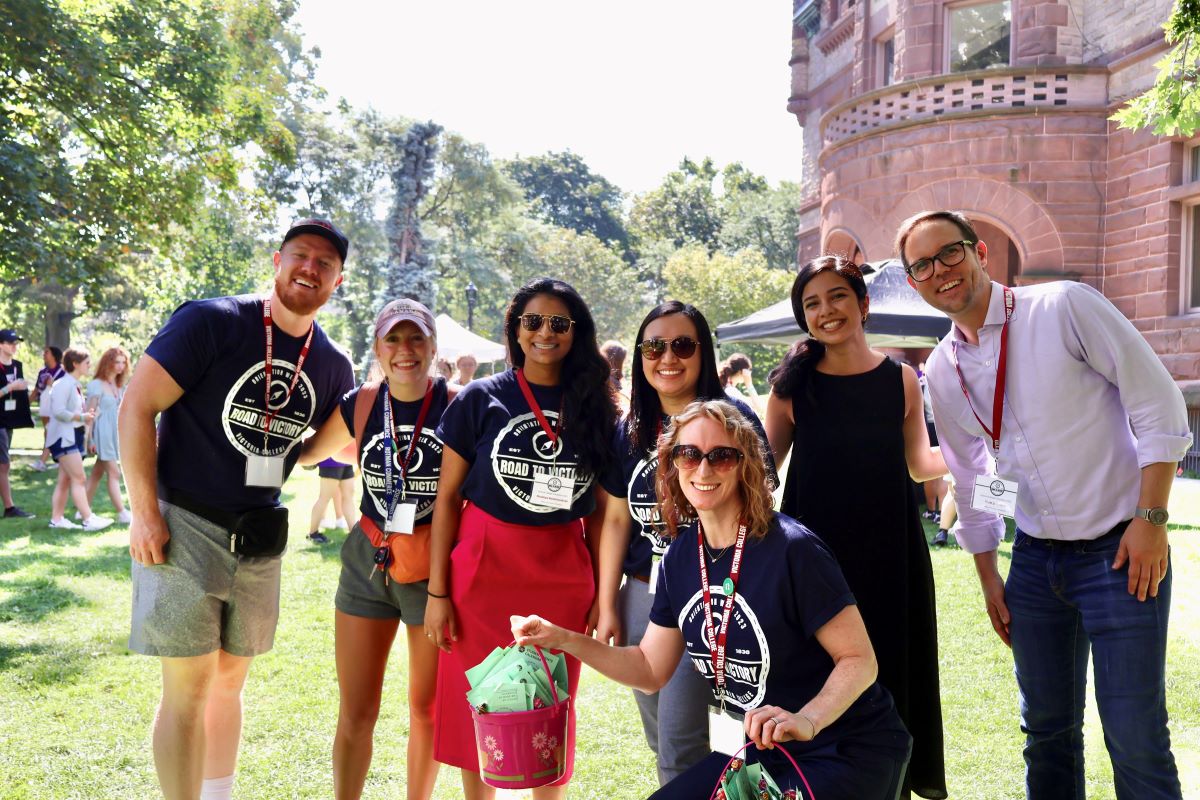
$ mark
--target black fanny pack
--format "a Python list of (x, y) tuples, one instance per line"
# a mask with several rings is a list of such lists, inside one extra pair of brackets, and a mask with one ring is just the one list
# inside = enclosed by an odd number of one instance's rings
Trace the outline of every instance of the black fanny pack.
[(164, 499), (171, 504), (193, 513), (226, 530), (230, 535), (230, 551), (240, 555), (254, 557), (277, 556), (285, 552), (288, 536), (288, 511), (286, 507), (278, 506), (260, 508), (237, 514), (208, 506), (183, 493), (169, 490), (164, 493)]

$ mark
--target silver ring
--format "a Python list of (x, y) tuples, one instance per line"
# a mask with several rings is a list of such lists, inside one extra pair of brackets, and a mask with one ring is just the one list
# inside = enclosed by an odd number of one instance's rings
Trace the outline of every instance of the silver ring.
[(772, 718), (771, 721), (775, 723), (776, 723), (777, 726), (783, 723), (785, 720), (781, 718)]

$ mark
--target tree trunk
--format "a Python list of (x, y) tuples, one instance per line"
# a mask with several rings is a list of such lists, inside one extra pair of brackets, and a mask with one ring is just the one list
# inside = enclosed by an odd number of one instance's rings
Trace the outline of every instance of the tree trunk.
[(79, 288), (68, 288), (55, 283), (44, 283), (41, 288), (40, 297), (42, 301), (45, 330), (45, 339), (44, 344), (58, 347), (64, 350), (70, 346), (72, 320), (75, 316), (74, 307)]

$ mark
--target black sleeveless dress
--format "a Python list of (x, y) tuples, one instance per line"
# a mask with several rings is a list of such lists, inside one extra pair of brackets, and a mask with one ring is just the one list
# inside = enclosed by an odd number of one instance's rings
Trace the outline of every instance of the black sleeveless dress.
[(795, 429), (781, 511), (805, 524), (831, 547), (855, 596), (879, 662), (879, 682), (892, 693), (898, 712), (915, 740), (905, 787), (925, 798), (946, 798), (943, 735), (939, 688), (936, 613), (931, 562), (908, 475), (903, 438), (904, 393), (901, 366), (889, 358), (867, 373), (845, 376), (809, 372), (811, 383), (792, 398)]

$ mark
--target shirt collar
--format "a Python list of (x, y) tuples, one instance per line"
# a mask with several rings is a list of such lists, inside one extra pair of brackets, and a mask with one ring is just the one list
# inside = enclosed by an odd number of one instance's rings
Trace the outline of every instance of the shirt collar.
[[(983, 327), (998, 325), (1002, 326), (1005, 321), (1004, 286), (996, 281), (990, 281), (991, 287), (988, 309), (984, 320)], [(957, 324), (952, 324), (950, 335), (954, 341), (969, 344)]]

